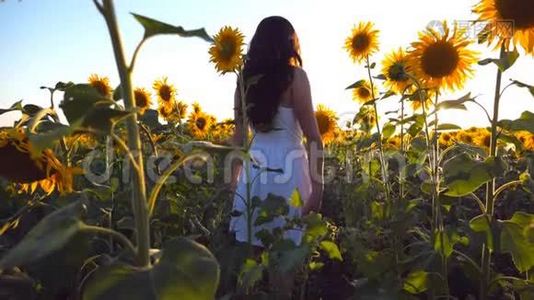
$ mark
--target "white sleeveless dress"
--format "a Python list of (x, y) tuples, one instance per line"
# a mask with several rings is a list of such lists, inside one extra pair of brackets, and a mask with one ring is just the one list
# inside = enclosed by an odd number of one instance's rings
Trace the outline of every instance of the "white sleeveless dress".
[[(251, 184), (251, 198), (257, 196), (262, 200), (266, 199), (269, 193), (283, 197), (288, 201), (293, 192), (298, 189), (304, 204), (311, 195), (311, 183), (308, 160), (306, 150), (303, 144), (303, 135), (302, 130), (295, 116), (292, 108), (279, 106), (278, 112), (273, 121), (273, 130), (266, 132), (256, 132), (251, 147), (251, 153), (256, 162), (250, 164), (250, 178), (256, 178)], [(235, 233), (236, 241), (247, 242), (248, 231), (247, 226), (246, 205), (243, 199), (246, 194), (246, 174), (243, 170), (240, 174), (233, 205), (233, 211), (239, 211), (240, 215), (231, 219), (230, 224), (230, 231)], [(270, 230), (284, 226), (285, 220), (281, 217), (275, 219), (271, 222), (257, 226), (253, 226), (252, 243), (257, 246), (263, 246), (261, 242), (254, 234), (264, 229)], [(293, 240), (299, 246), (303, 234), (302, 229), (295, 228), (284, 232), (284, 238)], [(302, 209), (289, 205), (289, 217), (299, 217)], [(281, 169), (282, 173), (261, 171), (266, 168), (273, 169)], [(253, 225), (257, 217), (257, 208), (252, 218)]]

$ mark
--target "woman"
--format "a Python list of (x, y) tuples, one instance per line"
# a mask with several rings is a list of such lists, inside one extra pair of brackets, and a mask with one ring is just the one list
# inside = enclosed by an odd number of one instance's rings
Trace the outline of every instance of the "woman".
[[(254, 160), (250, 165), (250, 178), (255, 180), (250, 183), (250, 199), (255, 196), (264, 201), (269, 193), (289, 199), (294, 191), (298, 190), (304, 203), (301, 208), (290, 206), (288, 217), (297, 217), (320, 209), (323, 190), (323, 162), (321, 137), (314, 114), (307, 74), (301, 69), (302, 63), (297, 35), (291, 23), (282, 17), (273, 16), (261, 21), (250, 43), (243, 70), (243, 81), (247, 87), (245, 100), (248, 123), (253, 132), (251, 151)], [(241, 161), (232, 167), (232, 184), (236, 192), (233, 209), (240, 212), (239, 216), (232, 217), (229, 229), (235, 233), (236, 241), (248, 242), (248, 233), (246, 207), (245, 201), (247, 188), (245, 172), (241, 172), (243, 165)], [(233, 139), (234, 145), (242, 145), (245, 132), (243, 125), (243, 116), (239, 83), (235, 95), (235, 115), (236, 127)], [(251, 242), (256, 246), (264, 246), (255, 234), (264, 229), (271, 230), (277, 227), (283, 227), (285, 223), (284, 218), (276, 218), (272, 222), (252, 227)], [(292, 240), (299, 246), (303, 234), (302, 229), (297, 229), (284, 231), (284, 237)], [(257, 216), (257, 208), (252, 219), (252, 225)]]

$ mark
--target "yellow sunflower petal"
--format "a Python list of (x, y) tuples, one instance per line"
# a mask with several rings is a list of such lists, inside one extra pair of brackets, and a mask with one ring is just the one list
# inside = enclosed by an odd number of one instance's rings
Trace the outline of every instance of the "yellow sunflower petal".
[(481, 0), (474, 8), (474, 12), (479, 15), (479, 20), (487, 24), (484, 32), (487, 36), (487, 40), (489, 44), (498, 41), (496, 47), (503, 43), (507, 49), (510, 44), (519, 45), (524, 49), (526, 53), (534, 56), (534, 3), (530, 0)]
[(368, 56), (370, 56), (378, 51), (379, 46), (378, 41), (379, 31), (375, 29), (372, 22), (361, 22), (356, 26), (354, 27), (351, 34), (345, 41), (345, 47), (344, 47), (353, 61), (359, 63), (366, 60)]
[(432, 28), (428, 28), (424, 31), (419, 33), (419, 40), (413, 43), (408, 56), (408, 67), (415, 77), (425, 86), (431, 89), (447, 89), (452, 91), (459, 90), (463, 88), (468, 78), (472, 77), (474, 71), (473, 66), (478, 60), (478, 53), (468, 48), (471, 43), (467, 38), (463, 31), (458, 29), (457, 24), (451, 29), (445, 21), (441, 25), (443, 30), (439, 31)]
[(244, 36), (239, 30), (225, 25), (214, 37), (214, 41), (209, 50), (210, 58), (210, 62), (215, 63), (215, 67), (217, 71), (223, 74), (229, 72), (234, 72), (242, 65), (242, 51)]

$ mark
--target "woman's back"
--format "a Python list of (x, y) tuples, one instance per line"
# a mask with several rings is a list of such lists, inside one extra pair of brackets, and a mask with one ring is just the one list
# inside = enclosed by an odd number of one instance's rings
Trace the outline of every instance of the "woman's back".
[(276, 114), (272, 122), (272, 129), (266, 132), (253, 130), (254, 134), (252, 149), (260, 149), (266, 147), (289, 148), (293, 148), (302, 147), (303, 133), (299, 123), (295, 115), (293, 108), (280, 105)]

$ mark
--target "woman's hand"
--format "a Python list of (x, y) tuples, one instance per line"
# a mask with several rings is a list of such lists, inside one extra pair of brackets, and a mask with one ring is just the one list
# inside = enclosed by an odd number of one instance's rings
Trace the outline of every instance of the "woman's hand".
[(323, 187), (321, 186), (315, 186), (312, 188), (312, 192), (309, 198), (304, 205), (302, 209), (302, 216), (304, 216), (312, 212), (319, 212), (321, 208), (323, 193)]

